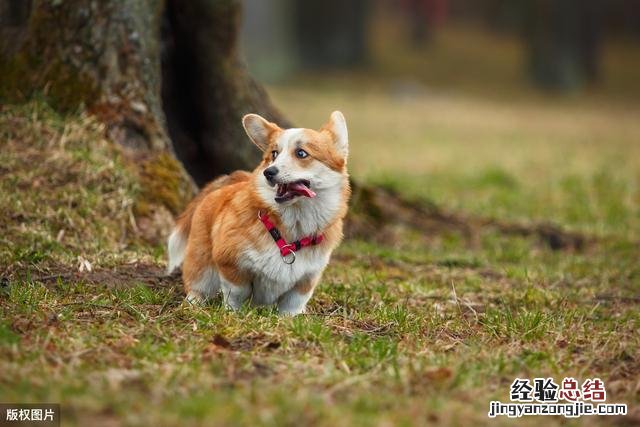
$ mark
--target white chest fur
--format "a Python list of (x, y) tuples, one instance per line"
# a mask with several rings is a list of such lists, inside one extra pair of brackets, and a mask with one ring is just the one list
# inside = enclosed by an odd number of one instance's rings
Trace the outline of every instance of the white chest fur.
[(291, 264), (286, 264), (281, 257), (278, 247), (273, 243), (267, 250), (259, 251), (250, 248), (244, 252), (240, 259), (240, 264), (242, 268), (250, 271), (253, 278), (252, 283), (253, 290), (252, 303), (260, 305), (269, 305), (275, 303), (281, 295), (292, 289), (300, 281), (321, 273), (328, 263), (330, 255), (329, 251), (322, 247), (305, 247), (297, 252), (295, 262)]
[[(263, 245), (247, 248), (240, 257), (239, 263), (242, 268), (252, 273), (253, 303), (267, 305), (275, 303), (281, 295), (292, 289), (297, 283), (320, 274), (328, 264), (331, 252), (327, 242), (314, 246), (305, 247), (296, 252), (296, 261), (292, 264), (286, 264), (281, 257), (280, 251), (266, 230), (264, 230)], [(273, 189), (267, 185), (263, 179), (257, 179), (257, 188), (265, 203), (271, 206), (273, 210), (278, 212), (282, 228), (281, 232), (285, 230), (290, 242), (322, 231), (334, 220), (341, 206), (342, 188), (345, 184), (346, 177), (332, 171), (323, 183), (316, 177), (313, 181), (321, 188), (315, 188), (316, 198), (304, 198), (291, 205), (278, 205), (274, 200)]]

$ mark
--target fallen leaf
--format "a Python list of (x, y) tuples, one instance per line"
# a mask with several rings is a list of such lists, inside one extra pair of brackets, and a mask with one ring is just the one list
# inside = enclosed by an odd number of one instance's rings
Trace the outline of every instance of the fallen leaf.
[(265, 346), (266, 349), (269, 350), (273, 350), (277, 349), (281, 347), (281, 343), (277, 341), (271, 341), (273, 342), (268, 342)]
[(92, 266), (90, 262), (84, 258), (80, 256), (78, 256), (78, 271), (81, 272), (88, 271), (86, 272), (91, 272), (92, 270)]
[(139, 340), (130, 335), (126, 334), (121, 337), (114, 343), (114, 347), (120, 349), (126, 349), (131, 347), (135, 345)]
[(227, 351), (231, 348), (231, 344), (227, 339), (220, 335), (216, 333), (211, 341), (203, 350), (202, 356), (203, 360), (210, 360), (219, 354)]
[(231, 343), (225, 338), (221, 335), (220, 334), (216, 334), (213, 338), (211, 342), (215, 345), (222, 348), (228, 349), (231, 347)]
[(60, 323), (59, 320), (59, 315), (56, 313), (51, 313), (47, 316), (47, 320), (46, 322), (48, 326), (56, 326)]
[(454, 375), (451, 369), (444, 367), (440, 367), (431, 369), (425, 371), (424, 376), (429, 381), (441, 383), (449, 379)]

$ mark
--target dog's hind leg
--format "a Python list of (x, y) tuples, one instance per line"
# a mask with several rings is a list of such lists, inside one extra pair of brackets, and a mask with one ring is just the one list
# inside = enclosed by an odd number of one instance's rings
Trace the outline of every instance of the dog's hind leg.
[(244, 302), (250, 298), (252, 293), (252, 280), (250, 276), (234, 267), (222, 265), (220, 268), (220, 287), (223, 294), (224, 303), (226, 307), (235, 310), (240, 309)]
[(195, 303), (202, 303), (209, 299), (214, 297), (220, 288), (220, 279), (219, 274), (212, 262), (208, 243), (204, 235), (195, 233), (191, 235), (187, 245), (183, 268), (183, 280), (188, 302)]
[(244, 284), (240, 285), (234, 284), (222, 278), (220, 282), (223, 295), (223, 299), (226, 307), (236, 311), (241, 308), (244, 302), (248, 300), (252, 292), (252, 288), (250, 284)]
[(185, 287), (187, 289), (186, 301), (190, 303), (199, 305), (214, 297), (220, 289), (220, 281), (218, 272), (213, 267), (206, 267), (200, 274), (199, 278), (188, 283), (185, 280)]

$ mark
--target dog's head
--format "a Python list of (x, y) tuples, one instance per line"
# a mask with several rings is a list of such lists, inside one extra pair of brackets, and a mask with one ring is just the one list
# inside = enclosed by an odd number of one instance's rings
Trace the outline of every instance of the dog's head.
[(333, 189), (339, 188), (344, 184), (346, 175), (346, 163), (348, 152), (348, 134), (345, 119), (341, 112), (336, 111), (331, 114), (329, 121), (319, 130), (299, 128), (283, 129), (255, 114), (249, 114), (243, 117), (243, 125), (249, 137), (263, 152), (263, 159), (258, 169), (262, 174), (258, 183), (261, 194), (273, 193), (273, 200), (279, 204), (292, 204), (304, 198), (315, 198), (318, 193)]

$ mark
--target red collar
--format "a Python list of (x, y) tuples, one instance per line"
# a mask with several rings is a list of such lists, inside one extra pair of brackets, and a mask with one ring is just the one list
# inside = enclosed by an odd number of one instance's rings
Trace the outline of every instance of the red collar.
[[(288, 244), (281, 235), (279, 231), (269, 219), (268, 215), (259, 211), (258, 213), (258, 217), (272, 237), (279, 249), (284, 262), (288, 264), (293, 264), (295, 261), (295, 252), (304, 247), (320, 244), (324, 238), (322, 234), (318, 235), (308, 236)], [(289, 263), (286, 257), (292, 254), (292, 259)]]

